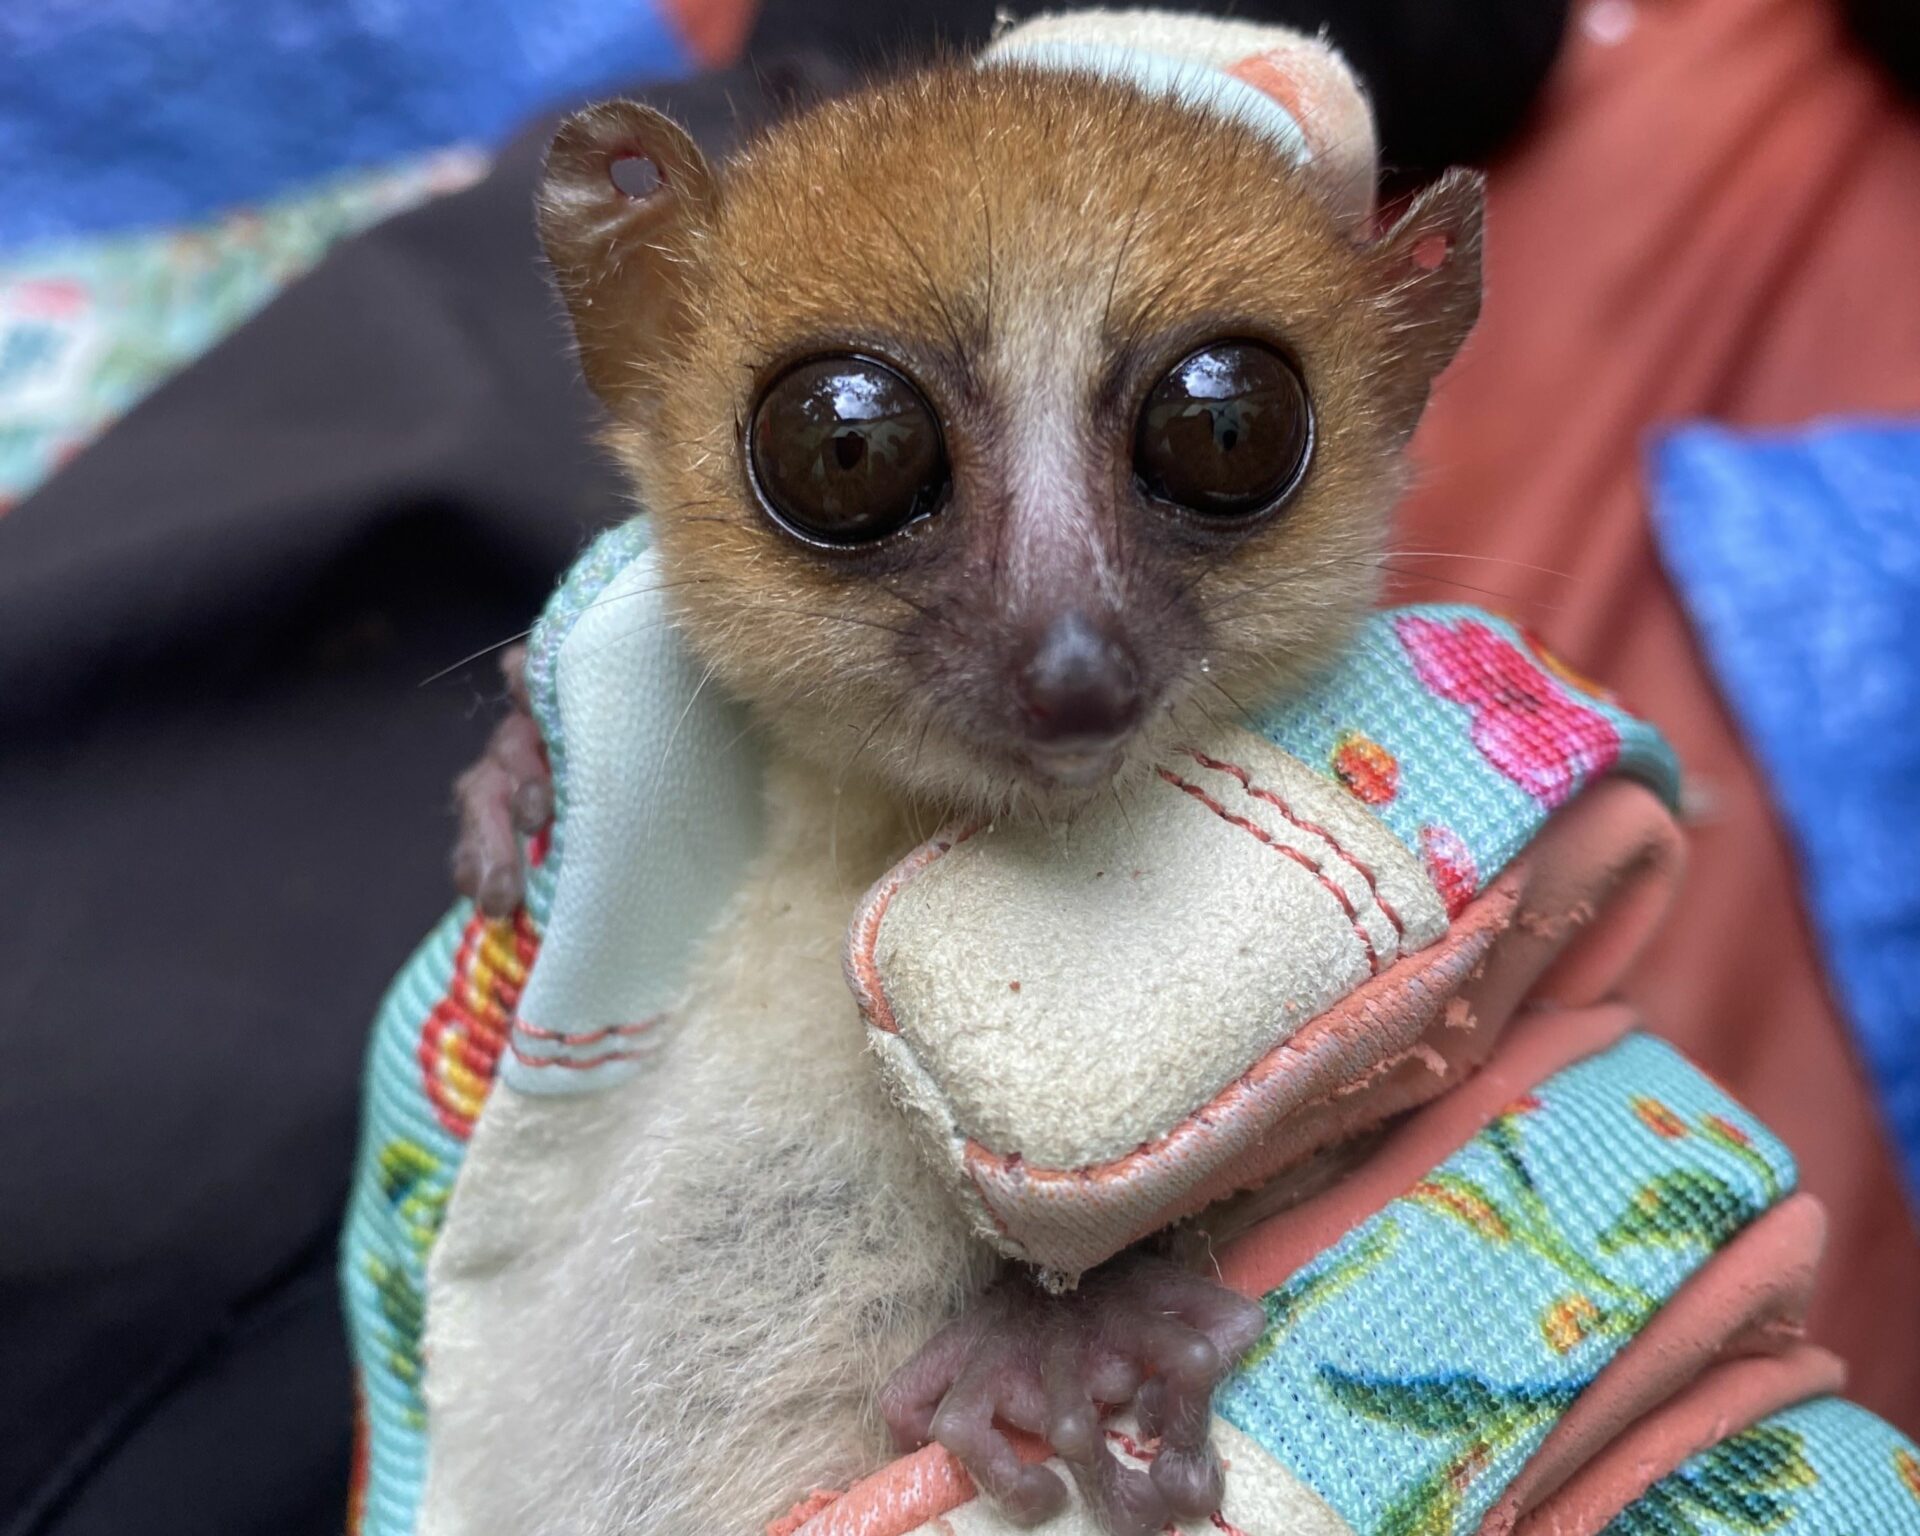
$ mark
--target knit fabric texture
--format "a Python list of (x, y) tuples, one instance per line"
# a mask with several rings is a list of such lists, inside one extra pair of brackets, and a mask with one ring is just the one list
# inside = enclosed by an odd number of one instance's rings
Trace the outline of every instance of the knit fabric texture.
[(1700, 1453), (1658, 1483), (1607, 1526), (1604, 1536), (1875, 1536), (1913, 1536), (1920, 1531), (1920, 1451), (1902, 1435), (1866, 1411), (1838, 1399), (1824, 1398), (1780, 1412)]
[(1469, 1536), (1566, 1410), (1689, 1277), (1738, 1232), (1793, 1189), (1796, 1169), (1786, 1149), (1666, 1044), (1639, 1033), (1559, 1073), (1514, 1104), (1421, 1181), (1264, 1298), (1270, 1329), (1216, 1400), (1219, 1413), (1300, 1476), (1362, 1536)]
[[(341, 1253), (341, 1274), (359, 1400), (348, 1527), (351, 1536), (411, 1536), (426, 1466), (426, 1408), (423, 1394), (426, 1266), (475, 1122), (513, 1035), (517, 1003), (546, 926), (560, 867), (566, 827), (566, 753), (558, 732), (555, 665), (560, 641), (586, 607), (646, 545), (645, 526), (636, 520), (600, 536), (557, 590), (532, 636), (527, 673), (530, 697), (543, 727), (553, 774), (556, 812), (549, 834), (533, 843), (525, 903), (510, 920), (489, 921), (463, 900), (443, 919), (395, 979), (376, 1016), (364, 1079), (361, 1142)], [(527, 1040), (519, 1049), (548, 1050), (547, 1042)]]
[(1600, 687), (1570, 671), (1519, 627), (1476, 608), (1460, 605), (1423, 605), (1382, 612), (1367, 625), (1342, 663), (1303, 698), (1286, 702), (1259, 721), (1260, 733), (1303, 762), (1336, 778), (1424, 860), (1450, 911), (1456, 913), (1515, 857), (1552, 813), (1598, 776), (1616, 770), (1644, 780), (1673, 807), (1679, 798), (1679, 769), (1670, 749), (1652, 726), (1634, 717)]

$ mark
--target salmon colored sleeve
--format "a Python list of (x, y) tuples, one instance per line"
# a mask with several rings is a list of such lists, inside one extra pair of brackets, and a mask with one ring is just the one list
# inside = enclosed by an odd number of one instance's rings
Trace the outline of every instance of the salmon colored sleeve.
[(1607, 1448), (1512, 1527), (1516, 1536), (1600, 1536), (1621, 1512), (1697, 1453), (1746, 1430), (1782, 1410), (1841, 1390), (1847, 1374), (1840, 1360), (1815, 1346), (1796, 1345), (1779, 1354), (1727, 1358)]
[(664, 0), (666, 13), (696, 62), (703, 67), (718, 68), (735, 63), (741, 55), (759, 9), (757, 0)]
[(1794, 426), (1829, 413), (1920, 413), (1920, 289), (1910, 273), (1920, 238), (1920, 118), (1846, 41), (1832, 0), (1660, 0), (1574, 8), (1568, 47), (1528, 141), (1490, 176), (1485, 301), (1480, 327), (1440, 386), (1415, 442), (1422, 484), (1400, 513), (1395, 600), (1479, 599), (1534, 627), (1557, 653), (1598, 676), (1670, 738), (1703, 800), (1680, 899), (1629, 982), (1628, 996), (1658, 1028), (1769, 1122), (1800, 1155), (1804, 1184), (1830, 1216), (1828, 1277), (1813, 1305), (1811, 1336), (1852, 1362), (1856, 1399), (1911, 1432), (1920, 1418), (1920, 1241), (1865, 1077), (1825, 977), (1785, 835), (1663, 570), (1649, 523), (1644, 446), (1663, 426), (1702, 416), (1748, 427)]

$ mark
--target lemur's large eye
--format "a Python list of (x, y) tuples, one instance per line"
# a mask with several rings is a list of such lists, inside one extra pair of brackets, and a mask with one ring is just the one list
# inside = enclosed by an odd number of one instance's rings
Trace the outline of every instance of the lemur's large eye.
[(1195, 351), (1178, 363), (1147, 395), (1136, 429), (1134, 470), (1149, 495), (1211, 519), (1247, 519), (1277, 507), (1300, 482), (1311, 453), (1313, 433), (1311, 404), (1304, 384), (1294, 365), (1272, 348), (1250, 341), (1217, 341)]
[(894, 369), (865, 357), (843, 356), (814, 359), (791, 368), (770, 385), (756, 407), (749, 431), (749, 457), (755, 482), (765, 504), (779, 522), (798, 537), (818, 545), (849, 546), (878, 540), (936, 509), (947, 490), (949, 474), (940, 425), (920, 392)]

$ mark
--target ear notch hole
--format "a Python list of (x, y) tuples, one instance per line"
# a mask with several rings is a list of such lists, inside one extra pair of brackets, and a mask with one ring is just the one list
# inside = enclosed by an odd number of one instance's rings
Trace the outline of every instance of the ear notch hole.
[(617, 192), (631, 201), (643, 202), (657, 195), (666, 185), (668, 178), (658, 161), (642, 147), (630, 145), (613, 150), (608, 159), (607, 168), (608, 180)]
[(1437, 271), (1447, 262), (1454, 250), (1455, 240), (1451, 234), (1444, 231), (1434, 231), (1421, 237), (1414, 243), (1408, 256), (1409, 263), (1420, 272), (1429, 273)]

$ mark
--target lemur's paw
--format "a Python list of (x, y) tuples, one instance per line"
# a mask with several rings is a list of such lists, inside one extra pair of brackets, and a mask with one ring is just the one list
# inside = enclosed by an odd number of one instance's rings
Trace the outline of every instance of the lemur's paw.
[(525, 872), (522, 838), (538, 833), (553, 815), (552, 779), (525, 684), (526, 647), (517, 645), (502, 654), (501, 667), (512, 709), (496, 728), (481, 759), (462, 774), (454, 787), (460, 827), (452, 862), (454, 885), (489, 917), (503, 918), (511, 914), (524, 896)]
[[(1048, 1466), (1023, 1463), (1003, 1426), (1040, 1436), (1073, 1472), (1084, 1496), (1114, 1536), (1150, 1536), (1174, 1520), (1206, 1517), (1219, 1508), (1224, 1474), (1208, 1440), (1214, 1389), (1265, 1329), (1261, 1305), (1156, 1257), (1126, 1256), (1086, 1275), (1076, 1292), (1054, 1297), (1021, 1275), (1003, 1281), (937, 1335), (889, 1380), (880, 1397), (883, 1415), (902, 1450), (938, 1440), (963, 1464), (982, 1493), (1018, 1525), (1035, 1525), (1065, 1508), (1067, 1487)], [(1131, 1405), (1139, 1419), (1152, 1458), (1147, 1472), (1123, 1464), (1110, 1449), (1101, 1426), (1103, 1411)]]

